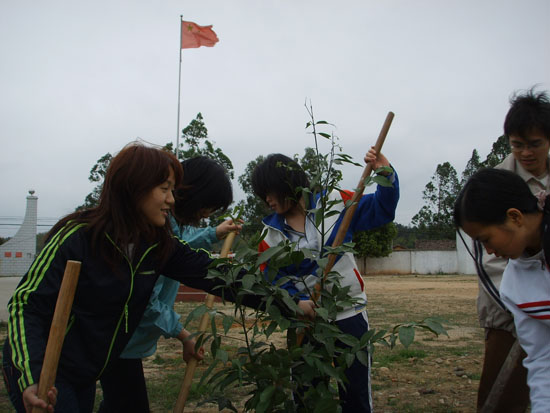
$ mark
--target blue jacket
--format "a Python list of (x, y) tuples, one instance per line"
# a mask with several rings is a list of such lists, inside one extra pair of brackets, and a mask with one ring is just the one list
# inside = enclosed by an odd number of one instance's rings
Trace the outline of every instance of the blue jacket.
[[(389, 177), (394, 187), (377, 186), (376, 193), (363, 195), (359, 202), (353, 218), (345, 236), (344, 242), (351, 242), (354, 232), (372, 229), (393, 221), (399, 196), (399, 184), (396, 172)], [(340, 285), (343, 287), (350, 286), (349, 296), (358, 300), (354, 307), (345, 308), (337, 314), (337, 320), (348, 318), (362, 311), (366, 308), (367, 299), (362, 278), (358, 270), (353, 254), (349, 252), (338, 257), (332, 269), (340, 274)], [(280, 268), (276, 277), (275, 281), (284, 276), (291, 276), (293, 280), (285, 283), (282, 287), (286, 289), (291, 296), (297, 296), (301, 299), (309, 299), (308, 293), (319, 279), (317, 262), (306, 259), (298, 266), (294, 265)], [(330, 209), (341, 212), (324, 218), (324, 227), (328, 232), (325, 236), (324, 245), (331, 246), (345, 213), (345, 202), (353, 197), (353, 193), (349, 191), (335, 191), (327, 195), (330, 201), (337, 201)], [(284, 217), (275, 213), (263, 219), (265, 236), (259, 247), (260, 253), (289, 239), (289, 227), (285, 224)], [(320, 195), (315, 199), (310, 199), (309, 210), (315, 210), (319, 207)], [(321, 236), (317, 236), (317, 245), (312, 249), (318, 252), (322, 249)], [(309, 212), (305, 219), (315, 223), (315, 212)], [(268, 271), (268, 263), (263, 266), (264, 271)], [(321, 231), (320, 224), (316, 230)]]
[[(158, 339), (162, 336), (166, 338), (177, 337), (183, 328), (179, 320), (181, 316), (173, 308), (180, 284), (178, 281), (161, 275), (156, 283), (140, 323), (122, 353), (120, 357), (126, 359), (134, 359), (147, 357), (155, 353)], [(215, 227), (200, 228), (189, 226), (178, 226), (175, 220), (171, 217), (171, 223), (174, 234), (195, 249), (211, 249), (213, 243), (218, 241)]]

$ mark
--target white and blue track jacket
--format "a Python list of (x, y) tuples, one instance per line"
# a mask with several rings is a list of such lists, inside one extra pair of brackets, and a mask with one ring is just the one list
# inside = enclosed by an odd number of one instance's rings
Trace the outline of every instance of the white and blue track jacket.
[[(354, 232), (373, 229), (393, 221), (399, 197), (399, 185), (397, 175), (394, 171), (389, 177), (392, 187), (377, 186), (376, 192), (364, 195), (360, 199), (356, 210), (343, 242), (351, 242)], [(363, 281), (358, 269), (353, 254), (348, 252), (338, 257), (332, 269), (341, 275), (340, 287), (350, 287), (349, 295), (358, 302), (352, 307), (345, 308), (337, 314), (337, 320), (349, 318), (366, 309), (367, 299)], [(280, 269), (274, 281), (285, 276), (290, 276), (294, 279), (282, 285), (292, 296), (302, 299), (309, 299), (307, 293), (319, 279), (318, 265), (314, 260), (306, 259), (298, 266), (292, 265)], [(324, 236), (324, 245), (331, 246), (337, 233), (345, 212), (345, 203), (353, 197), (353, 191), (333, 191), (328, 195), (329, 201), (334, 200), (338, 201), (331, 209), (341, 212), (324, 218), (324, 227), (328, 233)], [(263, 219), (265, 236), (258, 248), (262, 252), (289, 239), (289, 227), (285, 223), (284, 216), (275, 213)], [(315, 199), (310, 199), (308, 211), (316, 211), (321, 199), (320, 195)], [(318, 241), (314, 251), (321, 251), (322, 236), (313, 237)], [(308, 212), (306, 219), (310, 222), (315, 222), (315, 212)], [(269, 262), (261, 268), (266, 272)], [(321, 225), (316, 228), (320, 231)]]

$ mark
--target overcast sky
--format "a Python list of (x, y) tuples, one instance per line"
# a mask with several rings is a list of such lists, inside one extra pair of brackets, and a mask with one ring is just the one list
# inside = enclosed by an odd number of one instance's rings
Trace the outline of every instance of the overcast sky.
[[(181, 108), (181, 129), (201, 111), (211, 139), (231, 158), (238, 177), (251, 159), (271, 153), (299, 154), (314, 143), (303, 127), (309, 119), (303, 103), (311, 101), (318, 119), (332, 122), (344, 151), (359, 160), (374, 141), (389, 110), (396, 114), (383, 151), (397, 169), (402, 186), (396, 221), (406, 225), (423, 204), (422, 191), (439, 164), (449, 160), (460, 174), (475, 147), (483, 160), (501, 131), (511, 94), (539, 84), (539, 89), (550, 90), (550, 1), (542, 0), (441, 1), (377, 0), (290, 0), (112, 1), (40, 1), (0, 0), (0, 224), (22, 221), (29, 188), (37, 191), (39, 223), (48, 223), (74, 210), (94, 186), (87, 180), (91, 168), (105, 152), (115, 153), (136, 137), (161, 145), (176, 139), (180, 16), (201, 25), (212, 25), (220, 40), (214, 48), (183, 49)], [(362, 169), (345, 169), (345, 187), (354, 188)], [(0, 236), (12, 236), (18, 227), (0, 225)], [(243, 197), (235, 179), (234, 186), (237, 198)]]

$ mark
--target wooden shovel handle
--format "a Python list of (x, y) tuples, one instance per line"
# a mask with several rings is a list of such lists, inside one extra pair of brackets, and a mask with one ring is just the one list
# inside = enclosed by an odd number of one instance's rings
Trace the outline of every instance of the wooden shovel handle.
[[(337, 247), (341, 245), (349, 228), (359, 201), (365, 189), (365, 180), (369, 177), (372, 172), (372, 166), (369, 162), (365, 167), (359, 182), (351, 199), (351, 204), (346, 210), (331, 247)], [(322, 284), (326, 281), (327, 277), (333, 266), (337, 257), (337, 254), (329, 254), (327, 265), (324, 271), (322, 282), (317, 282), (314, 287), (311, 299), (316, 303), (321, 294)], [(385, 140), (394, 117), (394, 113), (390, 111), (387, 115), (374, 147), (378, 155), (381, 151), (382, 147)], [(297, 343), (300, 347), (304, 337), (304, 331), (299, 331), (296, 336)]]
[[(81, 266), (81, 262), (68, 260), (66, 266), (54, 312), (42, 368), (38, 385), (38, 397), (48, 403), (48, 392), (54, 385), (61, 351), (78, 281)], [(41, 413), (47, 410), (34, 407), (32, 413)]]
[[(360, 180), (351, 199), (351, 205), (347, 208), (332, 245), (332, 247), (337, 247), (341, 245), (349, 228), (359, 201), (363, 194), (365, 187), (365, 180), (372, 174), (372, 164), (368, 163), (364, 169)], [(394, 113), (389, 111), (376, 142), (374, 148), (378, 155), (381, 151), (382, 147), (394, 117)], [(327, 266), (324, 271), (323, 282), (325, 281), (335, 262), (337, 255), (335, 254), (329, 254)], [(315, 302), (320, 296), (321, 283), (317, 283), (312, 297)]]
[[(180, 413), (184, 412), (185, 406), (190, 390), (195, 371), (199, 361), (196, 358), (192, 357), (187, 364), (183, 383), (174, 409), (174, 413)], [(221, 259), (227, 257), (236, 236), (235, 232), (230, 232), (225, 239), (220, 254)], [(198, 330), (200, 332), (205, 332), (209, 322), (209, 314), (207, 312), (202, 315)], [(211, 309), (213, 306), (215, 296), (211, 294), (207, 294), (205, 301), (206, 306)]]

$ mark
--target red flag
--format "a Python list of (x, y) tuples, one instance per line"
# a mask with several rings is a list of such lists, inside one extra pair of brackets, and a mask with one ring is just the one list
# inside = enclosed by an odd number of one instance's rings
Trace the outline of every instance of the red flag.
[(206, 26), (200, 26), (195, 23), (181, 20), (181, 48), (197, 48), (201, 46), (213, 47), (219, 40), (216, 34), (212, 29), (212, 25)]

